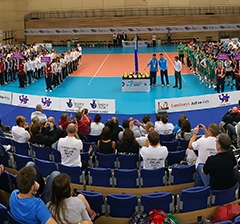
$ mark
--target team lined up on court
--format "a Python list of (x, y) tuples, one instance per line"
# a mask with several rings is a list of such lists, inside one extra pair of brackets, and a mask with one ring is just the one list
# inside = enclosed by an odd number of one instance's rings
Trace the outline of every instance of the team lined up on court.
[[(23, 88), (33, 83), (44, 76), (46, 81), (46, 91), (52, 92), (54, 86), (56, 88), (64, 81), (68, 75), (72, 73), (78, 69), (78, 65), (82, 65), (81, 63), (82, 49), (80, 45), (77, 45), (77, 47), (70, 50), (61, 54), (57, 54), (53, 48), (50, 52), (44, 47), (33, 44), (30, 48), (23, 44), (19, 47), (7, 46), (0, 49), (1, 54), (0, 63), (0, 85), (3, 86), (13, 82), (19, 79), (19, 88)], [(42, 59), (49, 58), (48, 62)]]

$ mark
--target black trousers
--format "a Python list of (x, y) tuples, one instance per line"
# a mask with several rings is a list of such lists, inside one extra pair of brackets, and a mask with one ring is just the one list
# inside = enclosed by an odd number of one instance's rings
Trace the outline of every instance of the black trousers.
[(175, 86), (178, 86), (178, 82), (179, 84), (179, 88), (182, 88), (182, 81), (181, 72), (179, 72), (175, 71)]
[(182, 63), (183, 65), (184, 63), (184, 54), (179, 54), (179, 59)]
[(240, 78), (235, 78), (236, 86), (236, 90), (240, 90)]
[(161, 84), (164, 85), (165, 85), (164, 78), (164, 76), (166, 80), (166, 84), (169, 84), (168, 73), (168, 71), (166, 70), (162, 70), (160, 71), (161, 79)]
[(24, 88), (25, 76), (26, 75), (19, 75), (19, 87)]
[(150, 85), (155, 85), (156, 83), (156, 70), (155, 72), (151, 72), (150, 70)]
[(223, 92), (224, 92), (224, 78), (220, 79), (217, 79), (216, 88), (218, 93)]

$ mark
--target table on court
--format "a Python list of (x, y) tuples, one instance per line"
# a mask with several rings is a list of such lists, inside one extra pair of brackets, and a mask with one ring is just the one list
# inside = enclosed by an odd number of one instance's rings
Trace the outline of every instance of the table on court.
[(122, 92), (150, 92), (150, 79), (122, 79)]

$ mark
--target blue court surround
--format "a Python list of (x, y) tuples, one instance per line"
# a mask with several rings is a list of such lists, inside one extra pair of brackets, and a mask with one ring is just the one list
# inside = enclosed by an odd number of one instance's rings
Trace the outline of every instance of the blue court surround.
[[(43, 78), (23, 89), (18, 89), (18, 81), (0, 88), (0, 90), (9, 91), (19, 93), (53, 97), (81, 98), (114, 99), (116, 100), (116, 115), (121, 118), (129, 117), (129, 115), (136, 117), (141, 120), (141, 119), (144, 114), (151, 114), (154, 121), (155, 119), (155, 99), (173, 98), (202, 95), (216, 93), (213, 89), (209, 89), (204, 85), (200, 86), (197, 78), (191, 74), (183, 75), (183, 88), (180, 90), (172, 87), (174, 83), (174, 76), (170, 76), (170, 87), (166, 87), (162, 88), (160, 84), (160, 76), (157, 77), (157, 87), (152, 87), (151, 92), (147, 93), (123, 93), (121, 90), (121, 77), (95, 77), (89, 86), (88, 83), (92, 77), (84, 77), (84, 73), (82, 77), (69, 77), (62, 83), (60, 87), (55, 89), (52, 93), (45, 92), (45, 81)], [(218, 123), (225, 112), (228, 108), (216, 108), (216, 109), (184, 112), (181, 113), (187, 113), (195, 120), (190, 122), (197, 124), (201, 122), (207, 124), (213, 121)], [(83, 48), (83, 64), (84, 62), (84, 54), (133, 54), (134, 49), (130, 48), (119, 48), (89, 47), (87, 48)], [(144, 54), (149, 53), (150, 58), (152, 53), (169, 52), (176, 52), (176, 46), (159, 46), (155, 48), (139, 48), (139, 54), (144, 53)], [(16, 115), (20, 113), (18, 108), (17, 110), (12, 106), (3, 105), (0, 105), (1, 110), (0, 112), (2, 117), (9, 115), (13, 112), (14, 116), (11, 116), (11, 119), (5, 118), (12, 124), (16, 112)], [(171, 113), (170, 121), (176, 124), (180, 113), (176, 113)], [(57, 53), (60, 53), (69, 49), (68, 47), (58, 47), (54, 47)], [(21, 108), (20, 111), (28, 114), (33, 109)], [(56, 117), (57, 120), (62, 112), (57, 112)], [(205, 112), (207, 116), (199, 116), (199, 113), (203, 113)], [(103, 119), (107, 119), (112, 115), (105, 115)], [(226, 91), (233, 91), (228, 87), (226, 86)], [(56, 112), (50, 110), (51, 114)]]

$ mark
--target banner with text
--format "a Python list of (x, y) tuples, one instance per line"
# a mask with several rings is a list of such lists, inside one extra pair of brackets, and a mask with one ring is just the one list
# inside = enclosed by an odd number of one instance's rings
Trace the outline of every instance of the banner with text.
[(79, 35), (94, 34), (92, 35), (101, 34), (107, 34), (120, 33), (124, 32), (127, 34), (131, 34), (139, 33), (137, 34), (146, 33), (166, 33), (170, 30), (172, 33), (181, 32), (202, 32), (215, 31), (236, 30), (240, 30), (240, 24), (214, 24), (208, 25), (210, 24), (206, 25), (194, 25), (172, 26), (159, 26), (137, 27), (116, 27), (94, 28), (52, 28), (30, 29), (25, 29), (25, 35), (70, 35), (68, 34), (75, 35)]
[(0, 103), (7, 104), (11, 104), (12, 102), (12, 93), (10, 92), (0, 91)]
[(17, 93), (13, 93), (12, 105), (18, 106), (25, 107), (35, 108), (37, 104), (41, 104), (43, 108), (43, 109), (52, 110), (59, 110), (60, 100), (61, 99), (53, 97), (45, 96), (38, 96), (34, 95)]
[(116, 109), (115, 100), (107, 99), (86, 99), (68, 98), (61, 98), (60, 101), (60, 108), (58, 108), (62, 111), (70, 111), (75, 112), (82, 109), (87, 108), (89, 111), (89, 113), (113, 113), (113, 115), (116, 111)]
[(172, 112), (176, 112), (194, 110), (213, 108), (218, 107), (232, 105), (237, 103), (239, 99), (239, 93), (237, 92), (230, 92), (228, 93), (223, 93), (207, 95), (188, 97), (181, 98), (177, 98), (161, 99), (155, 100), (155, 112), (158, 113), (162, 111)]

